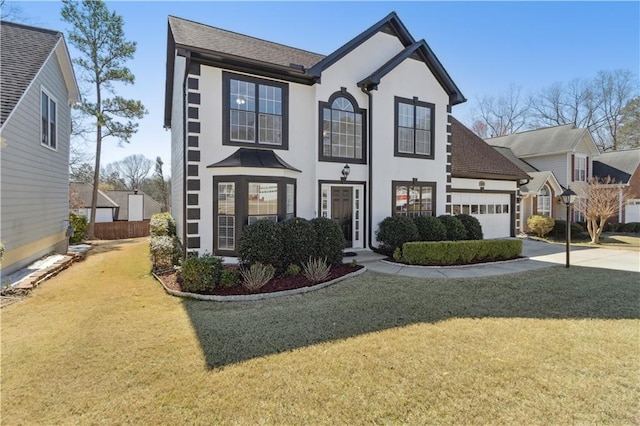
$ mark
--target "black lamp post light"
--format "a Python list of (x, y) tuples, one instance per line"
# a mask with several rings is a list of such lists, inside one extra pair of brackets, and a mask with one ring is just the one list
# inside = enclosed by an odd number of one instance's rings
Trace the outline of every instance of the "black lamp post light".
[(345, 165), (342, 170), (342, 171), (341, 183), (345, 183), (350, 173), (350, 168), (348, 164), (345, 164)]
[(571, 226), (571, 207), (574, 203), (577, 196), (576, 193), (569, 188), (567, 188), (561, 195), (562, 200), (566, 206), (566, 257), (566, 268), (570, 268), (570, 254)]

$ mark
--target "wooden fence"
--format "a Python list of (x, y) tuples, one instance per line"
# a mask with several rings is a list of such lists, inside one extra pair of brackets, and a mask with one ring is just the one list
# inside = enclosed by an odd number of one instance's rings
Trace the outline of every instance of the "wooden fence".
[(94, 230), (96, 238), (100, 239), (111, 240), (131, 238), (142, 237), (149, 236), (149, 220), (145, 220), (141, 221), (123, 221), (100, 223), (96, 223)]

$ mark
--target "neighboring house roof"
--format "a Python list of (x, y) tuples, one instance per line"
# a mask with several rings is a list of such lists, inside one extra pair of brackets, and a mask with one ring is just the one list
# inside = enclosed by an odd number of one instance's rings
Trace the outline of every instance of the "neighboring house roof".
[(525, 161), (519, 158), (512, 152), (510, 148), (504, 147), (493, 146), (494, 149), (505, 157), (510, 161), (523, 170), (528, 173), (531, 172), (537, 172), (538, 170)]
[(0, 26), (0, 85), (2, 92), (0, 107), (0, 127), (4, 124), (49, 57), (55, 53), (58, 57), (63, 75), (69, 92), (69, 100), (76, 102), (79, 98), (79, 92), (64, 39), (61, 32), (11, 22), (1, 21)]
[(497, 179), (512, 180), (529, 179), (529, 175), (523, 170), (510, 161), (495, 150), (474, 133), (452, 116), (451, 118), (452, 172), (452, 177)]
[(561, 153), (573, 152), (581, 141), (585, 133), (589, 133), (587, 128), (578, 128), (573, 124), (563, 125), (515, 133), (509, 135), (485, 139), (486, 142), (493, 146), (504, 147), (509, 147), (517, 157), (531, 157)]
[(287, 163), (280, 157), (272, 151), (258, 149), (240, 148), (230, 156), (216, 163), (207, 166), (208, 168), (227, 167), (252, 167), (263, 168), (286, 169), (298, 172), (300, 171)]
[[(91, 208), (92, 200), (93, 185), (86, 183), (72, 182), (70, 185), (70, 195), (78, 201), (82, 203), (82, 208)], [(102, 190), (98, 189), (97, 208), (116, 208), (120, 206)]]
[(311, 85), (319, 81), (322, 72), (377, 33), (382, 32), (395, 35), (406, 48), (381, 68), (361, 82), (363, 87), (375, 89), (381, 78), (403, 61), (410, 57), (424, 62), (449, 95), (451, 104), (457, 104), (467, 101), (424, 40), (416, 42), (394, 11), (327, 56), (248, 36), (172, 16), (168, 18), (167, 61), (165, 91), (165, 109), (164, 126), (170, 128), (174, 78), (174, 67), (176, 54), (187, 58), (187, 64), (194, 59), (223, 68)]
[[(128, 207), (129, 203), (128, 196), (136, 193), (135, 191), (121, 190), (104, 190), (103, 193), (120, 206), (116, 220), (128, 220)], [(163, 210), (161, 204), (144, 192), (139, 190), (136, 194), (144, 196), (143, 201), (143, 219), (150, 219), (153, 214), (159, 213)]]
[(527, 172), (531, 178), (527, 183), (520, 186), (520, 191), (523, 193), (539, 193), (543, 187), (546, 183), (550, 183), (553, 187), (554, 191), (558, 191), (562, 188), (552, 171), (537, 171), (535, 172)]
[(634, 150), (614, 151), (604, 153), (599, 156), (594, 158), (593, 165), (593, 175), (598, 178), (603, 179), (610, 176), (616, 183), (628, 184), (632, 176), (637, 172), (640, 165), (640, 149), (632, 149)]

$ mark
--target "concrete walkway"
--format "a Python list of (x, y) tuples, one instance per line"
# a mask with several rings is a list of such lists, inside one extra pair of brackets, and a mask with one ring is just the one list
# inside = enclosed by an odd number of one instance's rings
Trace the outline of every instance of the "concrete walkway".
[[(523, 239), (523, 253), (524, 259), (475, 265), (444, 267), (405, 266), (381, 260), (385, 257), (369, 251), (357, 251), (357, 256), (343, 259), (347, 263), (354, 259), (360, 264), (364, 264), (371, 270), (384, 273), (416, 277), (437, 278), (467, 278), (533, 271), (554, 266), (565, 265), (566, 259), (565, 245), (547, 243), (533, 240)], [(583, 267), (600, 268), (636, 272), (640, 272), (640, 251), (572, 246), (570, 253), (570, 265), (576, 267)]]

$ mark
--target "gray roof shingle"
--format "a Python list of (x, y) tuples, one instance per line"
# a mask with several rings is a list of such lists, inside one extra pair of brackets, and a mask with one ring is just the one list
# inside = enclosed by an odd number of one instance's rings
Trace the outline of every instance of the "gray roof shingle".
[(3, 21), (0, 24), (0, 90), (1, 94), (0, 119), (0, 127), (5, 122), (23, 95), (25, 91), (45, 62), (62, 36), (61, 32)]
[[(120, 206), (116, 220), (128, 220), (128, 210), (129, 200), (128, 196), (135, 193), (134, 191), (122, 190), (104, 190), (104, 193), (112, 200)], [(142, 191), (138, 191), (138, 195), (143, 195), (143, 219), (147, 220), (150, 219), (153, 214), (159, 213), (163, 210), (161, 204), (147, 194)]]
[(604, 153), (599, 156), (594, 158), (593, 165), (593, 175), (599, 178), (603, 178), (610, 177), (619, 183), (627, 184), (629, 180), (637, 171), (640, 164), (640, 149), (631, 149), (633, 150), (613, 151)]
[(573, 151), (582, 138), (587, 129), (578, 128), (573, 124), (563, 125), (515, 133), (509, 135), (486, 139), (484, 140), (490, 145), (510, 148), (517, 157), (525, 157)]
[(517, 166), (523, 170), (528, 173), (531, 172), (538, 172), (538, 170), (525, 161), (519, 158), (512, 152), (510, 148), (504, 147), (493, 146), (494, 149), (501, 154)]

